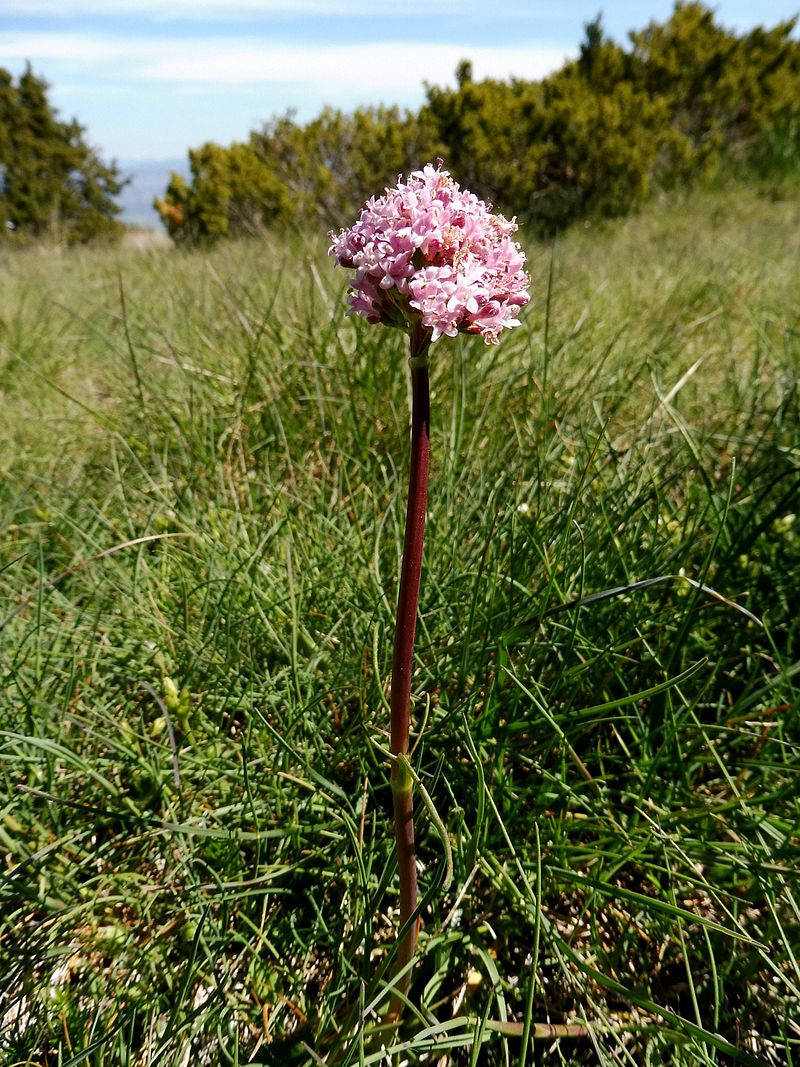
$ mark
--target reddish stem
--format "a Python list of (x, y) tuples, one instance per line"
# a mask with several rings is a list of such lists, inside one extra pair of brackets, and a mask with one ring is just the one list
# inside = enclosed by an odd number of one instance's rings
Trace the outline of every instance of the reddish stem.
[[(430, 340), (430, 332), (418, 324), (411, 333), (412, 415), (410, 472), (403, 555), (397, 610), (391, 688), (391, 733), (390, 748), (393, 755), (407, 755), (409, 751), (411, 691), (414, 646), (424, 539), (429, 463), (429, 380), (426, 355)], [(417, 884), (414, 836), (412, 780), (408, 770), (396, 761), (392, 768), (392, 783), (400, 888), (400, 928), (407, 925), (417, 906)], [(416, 946), (418, 922), (409, 925), (398, 947), (398, 969), (403, 969), (413, 958)], [(399, 1018), (403, 1002), (396, 993), (406, 994), (410, 984), (410, 970), (397, 984), (390, 1008), (390, 1017)]]

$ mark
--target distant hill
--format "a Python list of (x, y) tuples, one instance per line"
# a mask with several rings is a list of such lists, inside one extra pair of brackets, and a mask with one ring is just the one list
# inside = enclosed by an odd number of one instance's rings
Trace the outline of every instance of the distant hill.
[(152, 229), (161, 229), (159, 217), (152, 205), (155, 197), (163, 195), (170, 180), (170, 174), (174, 171), (188, 178), (189, 174), (188, 159), (178, 159), (120, 162), (119, 167), (122, 174), (132, 179), (119, 195), (119, 202), (122, 208), (121, 221), (127, 224)]

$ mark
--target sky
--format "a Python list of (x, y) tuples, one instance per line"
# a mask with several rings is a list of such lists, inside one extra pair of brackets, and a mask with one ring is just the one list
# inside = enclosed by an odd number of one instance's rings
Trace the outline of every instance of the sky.
[[(453, 85), (455, 67), (462, 58), (471, 60), (475, 77), (539, 79), (577, 53), (584, 25), (601, 11), (607, 34), (625, 42), (628, 30), (670, 17), (672, 0), (556, 0), (208, 0), (0, 0), (0, 65), (18, 76), (28, 62), (50, 85), (49, 99), (64, 119), (77, 118), (86, 129), (86, 139), (106, 159), (127, 163), (184, 158), (188, 149), (209, 140), (224, 144), (243, 139), (273, 117), (291, 110), (299, 122), (311, 119), (327, 104), (347, 110), (362, 104), (395, 104), (416, 109), (424, 100), (424, 84)], [(714, 8), (721, 23), (740, 32), (757, 24), (769, 26), (798, 12), (800, 0), (721, 0)]]

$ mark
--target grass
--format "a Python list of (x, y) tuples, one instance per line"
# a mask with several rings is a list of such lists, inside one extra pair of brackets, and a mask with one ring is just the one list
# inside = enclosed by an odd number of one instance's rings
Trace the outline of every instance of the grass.
[(0, 896), (0, 1044), (5, 1062), (30, 1065), (107, 1064), (410, 1064), (788, 1064), (800, 1061), (799, 749), (800, 425), (797, 201), (767, 199), (747, 189), (664, 203), (612, 226), (576, 228), (553, 248), (529, 244), (535, 299), (523, 325), (494, 350), (465, 338), (432, 353), (432, 473), (415, 680), (417, 745), (413, 763), (437, 816), (417, 797), (422, 927), (408, 1013), (399, 1031), (380, 1030), (391, 982), (397, 898), (386, 746), (386, 695), (404, 509), (408, 422), (405, 337), (342, 318), (344, 273), (332, 271), (321, 241), (242, 243), (201, 251), (27, 253), (6, 257), (0, 304)]

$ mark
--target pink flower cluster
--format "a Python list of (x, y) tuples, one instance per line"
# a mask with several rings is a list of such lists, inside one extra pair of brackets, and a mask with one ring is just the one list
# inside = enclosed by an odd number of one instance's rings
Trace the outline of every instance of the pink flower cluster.
[(503, 328), (518, 326), (517, 310), (529, 302), (529, 279), (524, 270), (525, 256), (511, 236), (517, 229), (516, 223), (490, 211), (490, 207), (467, 190), (461, 190), (439, 161), (437, 167), (429, 165), (366, 204), (357, 223), (349, 229), (328, 233), (333, 242), (329, 250), (339, 264), (356, 271), (349, 298), (350, 310), (371, 322), (406, 328), (418, 322), (431, 331), (431, 341), (460, 332), (480, 334), (487, 343), (496, 343)]

